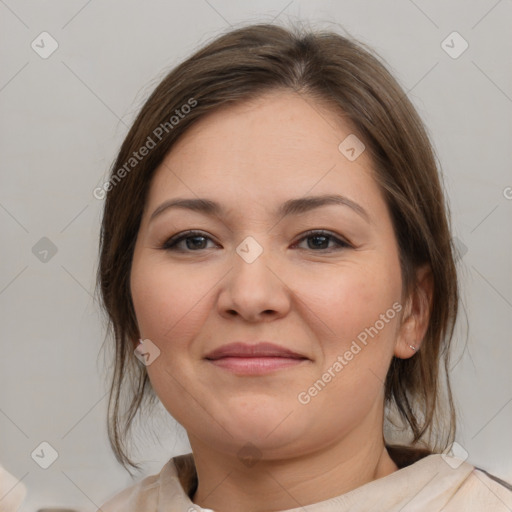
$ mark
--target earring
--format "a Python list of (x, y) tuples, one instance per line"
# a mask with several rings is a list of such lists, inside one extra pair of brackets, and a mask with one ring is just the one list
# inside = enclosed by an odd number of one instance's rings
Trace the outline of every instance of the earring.
[(408, 346), (413, 350), (416, 351), (416, 347), (415, 347), (411, 345)]

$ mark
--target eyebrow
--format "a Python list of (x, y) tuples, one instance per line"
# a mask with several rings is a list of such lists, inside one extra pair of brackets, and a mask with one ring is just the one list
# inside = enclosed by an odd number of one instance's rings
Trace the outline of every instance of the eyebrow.
[[(370, 217), (366, 210), (359, 204), (344, 196), (331, 194), (329, 195), (309, 196), (301, 198), (293, 199), (288, 200), (281, 205), (276, 212), (276, 216), (283, 217), (287, 215), (298, 215), (323, 206), (332, 205), (338, 205), (345, 206), (350, 208), (370, 224)], [(168, 209), (175, 208), (187, 209), (208, 215), (217, 216), (222, 216), (225, 212), (224, 208), (217, 202), (204, 198), (178, 198), (165, 201), (155, 209), (150, 218), (149, 222)]]

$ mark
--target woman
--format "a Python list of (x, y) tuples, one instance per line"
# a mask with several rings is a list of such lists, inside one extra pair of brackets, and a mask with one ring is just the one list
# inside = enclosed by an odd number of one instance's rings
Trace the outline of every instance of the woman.
[(127, 455), (126, 435), (134, 417), (145, 402), (158, 399), (187, 432), (193, 453), (171, 459), (162, 470), (120, 493), (102, 507), (103, 511), (316, 511), (423, 510), (428, 511), (511, 510), (512, 492), (507, 483), (449, 454), (455, 435), (455, 416), (448, 375), (449, 347), (457, 314), (458, 286), (447, 211), (431, 145), (418, 115), (406, 95), (378, 58), (361, 44), (332, 33), (305, 33), (265, 24), (236, 29), (216, 39), (170, 72), (148, 99), (124, 141), (109, 180), (97, 193), (105, 195), (98, 280), (117, 350), (109, 407), (109, 435), (118, 460), (125, 466), (138, 467)]

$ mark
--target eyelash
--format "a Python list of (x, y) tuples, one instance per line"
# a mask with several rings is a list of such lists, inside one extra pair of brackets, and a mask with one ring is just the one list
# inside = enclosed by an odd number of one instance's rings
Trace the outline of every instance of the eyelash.
[[(177, 245), (181, 242), (189, 238), (201, 237), (212, 240), (210, 237), (199, 231), (190, 230), (173, 236), (166, 241), (160, 248), (167, 251), (186, 252), (198, 252), (206, 249), (190, 250), (177, 249)], [(331, 252), (354, 247), (348, 242), (335, 236), (330, 232), (323, 230), (311, 230), (303, 234), (303, 235), (296, 244), (308, 238), (319, 237), (324, 237), (335, 241), (339, 248), (331, 249), (324, 249), (318, 250), (308, 249), (314, 252)]]

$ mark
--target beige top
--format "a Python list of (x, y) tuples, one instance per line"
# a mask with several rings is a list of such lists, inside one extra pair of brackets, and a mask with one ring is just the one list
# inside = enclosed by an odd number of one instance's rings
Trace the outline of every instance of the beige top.
[[(400, 469), (384, 477), (372, 481), (344, 494), (310, 505), (301, 506), (281, 512), (367, 512), (378, 510), (382, 512), (477, 512), (512, 512), (512, 486), (485, 471), (453, 457), (414, 450), (388, 446), (388, 452)], [(149, 476), (118, 494), (101, 507), (101, 512), (215, 512), (194, 504), (191, 500), (197, 486), (197, 477), (192, 454), (171, 458), (158, 474)]]
[(0, 512), (17, 512), (21, 506), (26, 496), (26, 488), (24, 484), (5, 470), (1, 465), (0, 468)]

